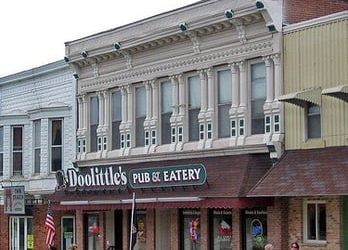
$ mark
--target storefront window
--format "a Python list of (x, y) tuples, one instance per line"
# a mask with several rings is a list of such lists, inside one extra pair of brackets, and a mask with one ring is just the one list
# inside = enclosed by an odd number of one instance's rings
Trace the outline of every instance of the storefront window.
[(146, 227), (146, 210), (136, 210), (136, 214), (135, 218), (137, 230), (136, 238), (136, 242), (134, 246), (133, 250), (145, 250), (146, 248), (146, 238), (147, 234)]
[(30, 250), (34, 249), (34, 239), (32, 229), (32, 217), (10, 217), (10, 242), (11, 242), (10, 246), (10, 250)]
[(243, 241), (244, 249), (249, 250), (263, 250), (264, 246), (267, 242), (267, 214), (266, 209), (261, 208), (255, 209), (248, 209), (243, 211)]
[(75, 224), (74, 217), (63, 217), (62, 220), (62, 237), (61, 235), (62, 242), (62, 250), (68, 250), (71, 245), (75, 242), (75, 233), (74, 226)]
[(211, 249), (216, 250), (231, 250), (232, 248), (232, 210), (222, 210), (224, 209), (219, 210), (215, 209), (210, 211), (210, 226), (211, 232), (210, 234), (212, 238), (210, 242), (211, 242)]
[(84, 238), (88, 241), (84, 244), (86, 244), (87, 250), (100, 250), (99, 243), (99, 218), (97, 214), (87, 214), (85, 218), (85, 234), (88, 237)]
[(185, 250), (200, 250), (201, 248), (201, 239), (200, 222), (201, 224), (200, 217), (200, 210), (194, 209), (184, 209), (183, 211), (182, 209), (182, 214), (181, 219), (182, 217), (181, 228), (181, 239), (182, 249)]

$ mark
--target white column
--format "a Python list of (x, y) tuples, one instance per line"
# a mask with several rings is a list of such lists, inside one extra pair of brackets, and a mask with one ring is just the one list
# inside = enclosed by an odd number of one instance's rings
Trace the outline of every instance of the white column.
[(281, 94), (282, 96), (282, 88), (281, 71), (280, 56), (279, 54), (275, 54), (274, 56), (273, 54), (274, 68), (274, 81), (275, 79), (274, 86), (274, 100), (276, 100), (276, 102)]
[(146, 93), (146, 119), (144, 120), (148, 120), (147, 121), (151, 119), (152, 115), (151, 113), (152, 113), (151, 105), (152, 101), (151, 86), (150, 81), (145, 81), (147, 82), (144, 82)]
[(103, 91), (104, 103), (104, 128), (109, 127), (110, 123), (111, 112), (110, 107), (111, 94), (109, 90), (105, 90)]
[(97, 91), (98, 101), (98, 108), (99, 118), (99, 122), (98, 127), (100, 127), (104, 125), (104, 101), (103, 94), (100, 90), (98, 93)]
[(152, 119), (156, 120), (158, 119), (159, 101), (159, 90), (158, 86), (159, 84), (157, 80), (153, 80), (151, 81), (152, 93)]
[(83, 128), (86, 129), (89, 127), (88, 110), (89, 102), (88, 104), (89, 98), (85, 95), (82, 96), (83, 104)]
[(273, 93), (274, 89), (273, 84), (273, 69), (272, 60), (270, 56), (266, 56), (268, 57), (264, 57), (263, 59), (265, 63), (266, 69), (266, 94), (267, 94), (266, 98), (266, 102), (268, 103), (273, 101)]
[(130, 124), (132, 124), (133, 118), (133, 92), (132, 85), (130, 84), (128, 85), (127, 86), (127, 103), (128, 101), (127, 106), (128, 104), (127, 122)]
[(79, 126), (78, 125), (78, 130), (82, 129), (84, 125), (83, 122), (83, 98), (80, 96), (77, 97), (78, 107), (77, 106), (78, 110), (78, 114), (79, 114), (78, 118), (78, 122)]
[(204, 71), (205, 70), (200, 70), (199, 72), (201, 84), (201, 103), (201, 111), (199, 112), (205, 112), (207, 109), (207, 101), (208, 97), (207, 92), (207, 80), (206, 75)]
[(207, 75), (208, 93), (208, 110), (209, 112), (213, 112), (214, 110), (214, 88), (213, 83), (214, 85), (213, 77), (213, 73), (211, 68), (208, 68), (206, 71)]
[(121, 96), (122, 108), (122, 112), (121, 117), (122, 115), (122, 123), (128, 122), (127, 121), (127, 102), (128, 104), (127, 99), (127, 89), (125, 87), (121, 87)]
[(170, 78), (172, 86), (172, 116), (174, 116), (178, 114), (178, 84), (177, 80), (175, 76), (171, 76)]
[(237, 64), (236, 63), (232, 63), (230, 66), (231, 71), (232, 89), (232, 95), (231, 93), (232, 99), (232, 103), (231, 108), (237, 108), (239, 104), (239, 77), (238, 73)]
[(179, 95), (179, 115), (181, 115), (183, 116), (185, 112), (185, 89), (183, 77), (182, 75), (178, 75)]
[(240, 107), (246, 107), (247, 105), (247, 91), (248, 87), (247, 84), (246, 69), (246, 65), (245, 61), (242, 61), (238, 63), (240, 75)]

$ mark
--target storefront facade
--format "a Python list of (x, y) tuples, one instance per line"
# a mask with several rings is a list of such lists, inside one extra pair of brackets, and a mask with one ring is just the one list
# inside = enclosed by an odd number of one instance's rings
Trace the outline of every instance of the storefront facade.
[[(66, 43), (66, 58), (75, 72), (77, 80), (78, 120), (77, 139), (77, 160), (75, 169), (64, 173), (69, 186), (55, 193), (53, 198), (56, 210), (75, 212), (76, 225), (83, 225), (76, 232), (76, 241), (84, 249), (104, 249), (109, 245), (119, 249), (129, 249), (131, 199), (134, 191), (136, 198), (137, 238), (136, 249), (262, 249), (267, 240), (268, 227), (267, 210), (272, 204), (273, 199), (247, 199), (246, 194), (272, 165), (272, 161), (280, 156), (283, 139), (283, 104), (276, 99), (281, 95), (281, 19), (277, 13), (281, 13), (281, 4), (255, 5), (254, 1), (233, 2), (227, 1), (203, 1), (89, 37)], [(110, 185), (112, 180), (99, 180), (101, 191), (93, 184), (92, 171), (94, 176), (105, 176), (113, 173), (119, 186)], [(71, 188), (80, 181), (93, 188)], [(266, 143), (273, 146), (274, 150), (270, 156)]]

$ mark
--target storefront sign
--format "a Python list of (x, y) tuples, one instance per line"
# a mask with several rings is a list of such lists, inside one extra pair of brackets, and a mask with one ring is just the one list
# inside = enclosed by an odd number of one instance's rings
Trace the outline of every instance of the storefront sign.
[(133, 169), (130, 171), (129, 176), (130, 184), (132, 188), (148, 188), (165, 187), (182, 186), (186, 186), (201, 185), (205, 183), (206, 179), (206, 170), (202, 164), (195, 164), (191, 165), (175, 166), (167, 167), (149, 168)]
[(67, 170), (67, 182), (68, 182), (67, 186), (70, 188), (87, 188), (91, 187), (98, 188), (110, 187), (117, 188), (125, 188), (127, 184), (127, 178), (126, 173), (121, 166), (117, 167), (111, 166), (106, 167), (100, 166), (96, 167), (86, 168), (87, 171), (82, 172), (76, 171), (78, 170), (72, 168)]
[(4, 187), (5, 195), (4, 205), (5, 209), (4, 213), (7, 214), (25, 214), (25, 195), (24, 186), (14, 186), (10, 187)]

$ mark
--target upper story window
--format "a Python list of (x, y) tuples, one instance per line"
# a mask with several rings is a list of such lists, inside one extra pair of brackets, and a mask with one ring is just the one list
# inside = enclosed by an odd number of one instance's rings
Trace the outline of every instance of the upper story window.
[(0, 127), (0, 176), (3, 176), (3, 127)]
[(90, 151), (92, 152), (96, 152), (97, 150), (97, 144), (98, 140), (97, 135), (97, 130), (99, 122), (99, 100), (97, 96), (92, 96), (90, 99)]
[(305, 241), (309, 242), (318, 243), (325, 243), (326, 241), (326, 205), (324, 201), (308, 201), (304, 203), (304, 235)]
[(172, 85), (170, 81), (166, 81), (161, 83), (161, 134), (162, 144), (170, 144), (171, 142), (171, 129), (170, 118), (172, 114)]
[(12, 164), (13, 174), (14, 176), (18, 175), (22, 175), (23, 167), (23, 126), (12, 126)]
[(41, 120), (37, 120), (33, 121), (33, 141), (34, 159), (34, 172), (35, 174), (40, 173), (40, 169), (41, 151)]
[(119, 128), (122, 121), (122, 100), (121, 91), (119, 90), (112, 93), (112, 149), (120, 149), (120, 130)]
[(266, 99), (266, 72), (264, 63), (257, 63), (251, 65), (251, 134), (264, 134), (265, 128), (264, 115), (263, 106)]
[(50, 145), (51, 150), (50, 154), (51, 158), (51, 171), (54, 172), (62, 169), (63, 148), (63, 132), (62, 134), (63, 128), (63, 120), (59, 119), (53, 119), (55, 120), (51, 120), (51, 147)]
[(307, 118), (307, 138), (310, 139), (321, 138), (321, 124), (320, 111), (320, 107), (317, 105), (309, 102), (308, 101), (306, 110)]
[(136, 98), (135, 103), (136, 101), (135, 114), (135, 118), (136, 122), (135, 126), (136, 140), (136, 145), (137, 147), (146, 145), (145, 144), (144, 121), (145, 121), (146, 115), (146, 94), (145, 87), (144, 86), (140, 87), (137, 87), (135, 91)]
[(200, 110), (201, 106), (200, 83), (200, 79), (198, 75), (196, 76), (188, 77), (188, 123), (189, 137), (189, 141), (198, 141), (199, 139), (199, 124), (198, 117)]
[(221, 138), (230, 137), (230, 124), (229, 111), (231, 107), (232, 101), (232, 86), (231, 71), (229, 70), (221, 70), (223, 71), (218, 71), (218, 137)]

